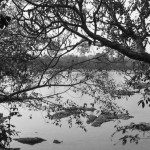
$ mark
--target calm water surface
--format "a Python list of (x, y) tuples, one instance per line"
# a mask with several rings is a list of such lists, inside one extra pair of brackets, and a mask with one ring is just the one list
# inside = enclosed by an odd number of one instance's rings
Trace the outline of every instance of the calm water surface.
[[(25, 108), (20, 108), (19, 111), (22, 115), (22, 117), (14, 117), (10, 122), (16, 126), (16, 130), (21, 132), (18, 137), (40, 137), (47, 140), (47, 141), (31, 146), (14, 141), (11, 143), (11, 147), (19, 147), (23, 150), (149, 150), (150, 144), (150, 139), (144, 139), (140, 140), (139, 144), (129, 143), (123, 146), (120, 141), (117, 145), (113, 145), (118, 142), (118, 140), (122, 135), (116, 135), (111, 141), (111, 134), (115, 131), (114, 126), (118, 123), (113, 121), (102, 124), (101, 127), (93, 127), (89, 125), (85, 124), (87, 131), (86, 133), (76, 125), (69, 129), (67, 122), (67, 118), (63, 119), (62, 127), (58, 127), (52, 124), (52, 121), (45, 118), (46, 112), (42, 111), (30, 111)], [(129, 113), (135, 117), (125, 121), (121, 121), (121, 124), (128, 124), (132, 122), (138, 123), (141, 122), (150, 122), (149, 112), (150, 112), (149, 108), (147, 107), (143, 109), (137, 105), (138, 100), (140, 100), (141, 95), (137, 94), (127, 99), (121, 99), (117, 100), (117, 103), (127, 109), (128, 109)], [(68, 92), (63, 95), (64, 99), (68, 99), (68, 98), (72, 99), (78, 103), (78, 104), (83, 105), (84, 102), (89, 103), (93, 101), (91, 97), (85, 95), (82, 98), (80, 94), (75, 94), (71, 92)], [(115, 78), (119, 84), (123, 81), (123, 77), (121, 75), (111, 74), (111, 77)], [(64, 142), (60, 144), (54, 144), (52, 140), (57, 139)], [(39, 92), (45, 93), (45, 94), (49, 92), (49, 89), (44, 89)], [(32, 113), (32, 119), (29, 119), (29, 117)], [(2, 108), (1, 111), (6, 110), (7, 109)], [(55, 90), (60, 90), (59, 88)]]

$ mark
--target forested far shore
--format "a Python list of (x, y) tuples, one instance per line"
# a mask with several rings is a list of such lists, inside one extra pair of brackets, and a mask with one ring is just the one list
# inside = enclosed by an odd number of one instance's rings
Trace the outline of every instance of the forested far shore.
[[(123, 61), (108, 58), (108, 57), (104, 55), (104, 57), (101, 53), (97, 53), (99, 54), (86, 56), (87, 55), (82, 56), (74, 55), (66, 55), (60, 58), (56, 58), (56, 60), (52, 63), (50, 68), (53, 69), (66, 69), (64, 68), (73, 69), (90, 69), (88, 70), (98, 69), (99, 71), (104, 70), (109, 70), (107, 71), (114, 70), (118, 71), (135, 70), (145, 70), (149, 68), (149, 65), (143, 62), (138, 61), (127, 58), (122, 60)], [(34, 69), (39, 72), (45, 69), (45, 66), (49, 65), (49, 64), (51, 61), (50, 57), (47, 55), (45, 55), (33, 61)]]

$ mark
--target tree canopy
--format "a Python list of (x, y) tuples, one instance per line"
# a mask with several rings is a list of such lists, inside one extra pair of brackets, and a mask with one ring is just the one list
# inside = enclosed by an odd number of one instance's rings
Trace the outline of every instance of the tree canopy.
[(34, 1), (22, 0), (24, 1), (11, 0), (15, 5), (17, 10), (16, 17), (19, 25), (24, 29), (21, 31), (31, 37), (36, 37), (44, 39), (47, 39), (47, 43), (53, 41), (59, 40), (59, 48), (64, 49), (64, 48), (68, 51), (70, 51), (82, 43), (86, 41), (90, 44), (105, 46), (115, 50), (124, 55), (130, 58), (150, 63), (150, 54), (147, 52), (149, 48), (149, 44), (150, 29), (149, 25), (150, 9), (150, 4), (148, 0), (138, 0), (136, 1), (126, 0), (70, 0)]
[[(87, 67), (86, 66), (87, 61), (95, 69), (101, 70), (106, 69), (105, 64), (111, 64), (111, 62), (116, 63), (116, 68), (123, 67), (117, 62), (128, 62), (127, 58), (129, 58), (150, 64), (150, 55), (148, 51), (150, 46), (149, 41), (150, 32), (149, 25), (150, 5), (149, 1), (145, 0), (132, 1), (128, 0), (59, 0), (45, 1), (11, 0), (2, 0), (0, 3), (1, 14), (0, 19), (1, 37), (0, 41), (1, 45), (0, 61), (1, 67), (0, 66), (1, 94), (1, 102), (9, 101), (13, 97), (18, 98), (18, 100), (27, 99), (35, 99), (41, 96), (34, 92), (35, 89), (46, 87), (62, 86), (70, 88), (82, 83), (87, 84), (90, 78), (92, 82), (97, 81), (97, 78), (93, 81), (93, 76), (88, 72), (81, 72), (73, 77), (71, 76), (73, 69), (79, 69), (79, 65), (83, 64), (82, 69)], [(89, 57), (81, 61), (70, 58), (71, 61), (68, 61), (64, 68), (63, 64), (68, 55), (69, 54), (76, 55), (91, 51), (91, 46), (95, 46), (95, 51), (100, 53), (93, 57)], [(93, 63), (105, 63), (100, 66)], [(135, 62), (133, 62), (131, 66), (135, 66)], [(30, 97), (28, 91), (32, 91)], [(106, 50), (101, 51), (103, 46)], [(72, 79), (68, 83), (68, 78)], [(6, 85), (7, 82), (11, 83)]]

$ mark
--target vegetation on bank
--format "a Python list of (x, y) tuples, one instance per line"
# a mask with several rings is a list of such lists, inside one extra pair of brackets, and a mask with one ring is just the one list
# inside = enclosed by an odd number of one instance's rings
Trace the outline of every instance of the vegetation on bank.
[[(84, 69), (91, 70), (96, 69), (100, 71), (104, 70), (108, 71), (112, 70), (121, 71), (134, 70), (132, 71), (139, 70), (147, 70), (149, 67), (150, 66), (146, 63), (145, 63), (127, 58), (126, 59), (121, 61), (119, 60), (115, 60), (115, 56), (114, 58), (109, 58), (109, 55), (103, 54), (104, 53), (99, 53), (95, 55), (90, 55), (88, 56), (84, 55), (80, 56), (76, 55), (66, 55), (60, 58), (60, 60), (56, 63), (55, 61), (52, 63), (56, 64), (54, 68), (53, 65), (53, 64), (48, 68), (53, 69), (63, 69), (67, 68), (72, 69)], [(51, 60), (48, 55), (43, 55), (45, 56), (40, 57), (32, 62), (34, 67), (35, 72), (42, 72), (44, 69), (45, 65), (48, 65), (51, 61)]]

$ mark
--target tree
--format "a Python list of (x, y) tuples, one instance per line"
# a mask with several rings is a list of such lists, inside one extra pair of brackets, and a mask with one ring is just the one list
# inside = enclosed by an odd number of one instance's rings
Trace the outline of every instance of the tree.
[[(58, 86), (61, 87), (68, 87), (69, 91), (71, 87), (76, 88), (75, 86), (84, 83), (85, 85), (90, 76), (80, 71), (75, 75), (71, 77), (73, 67), (78, 65), (90, 61), (85, 59), (82, 61), (76, 63), (71, 58), (70, 60), (65, 68), (57, 68), (57, 64), (59, 63), (61, 58), (76, 48), (79, 44), (85, 41), (79, 41), (78, 44), (72, 44), (73, 41), (69, 40), (69, 37), (73, 37), (71, 33), (65, 31), (62, 27), (59, 22), (54, 25), (50, 26), (50, 31), (47, 27), (51, 20), (48, 16), (47, 20), (41, 16), (36, 14), (33, 15), (30, 11), (26, 13), (26, 7), (23, 11), (23, 16), (19, 16), (22, 10), (21, 9), (26, 2), (21, 3), (18, 1), (1, 1), (1, 7), (4, 23), (1, 19), (0, 23), (3, 25), (1, 32), (1, 50), (0, 54), (1, 58), (0, 62), (1, 66), (0, 70), (1, 80), (0, 92), (1, 92), (0, 101), (1, 103), (6, 102), (18, 101), (21, 102), (25, 100), (27, 103), (31, 103), (28, 100), (34, 101), (36, 106), (41, 104), (41, 102), (45, 102), (45, 98), (54, 97), (58, 100), (61, 93), (51, 93), (45, 97), (44, 97), (34, 90), (45, 87), (49, 88)], [(33, 7), (29, 3), (29, 8)], [(55, 106), (57, 107), (60, 105), (56, 104)], [(67, 33), (64, 35), (61, 33)], [(10, 3), (12, 4), (10, 7)], [(7, 18), (11, 18), (10, 20)], [(7, 24), (5, 23), (7, 20)], [(5, 6), (2, 5), (5, 4)]]
[[(150, 64), (150, 55), (147, 51), (149, 47), (149, 42), (150, 30), (149, 26), (150, 8), (150, 4), (148, 0), (139, 0), (135, 1), (125, 0), (43, 0), (9, 0), (0, 1), (1, 6), (0, 23), (1, 32), (0, 46), (1, 50), (0, 55), (0, 78), (1, 83), (0, 88), (1, 93), (0, 98), (1, 102), (6, 102), (17, 101), (22, 102), (26, 100), (30, 107), (36, 106), (38, 109), (42, 102), (53, 105), (60, 110), (65, 108), (65, 105), (62, 106), (60, 93), (51, 93), (48, 96), (44, 97), (34, 90), (46, 87), (51, 88), (57, 86), (69, 87), (67, 89), (73, 88), (73, 92), (82, 91), (82, 94), (89, 94), (94, 97), (95, 102), (101, 101), (108, 110), (113, 110), (118, 109), (110, 99), (119, 96), (119, 91), (116, 91), (114, 83), (107, 78), (107, 72), (97, 75), (97, 70), (87, 71), (81, 68), (75, 76), (72, 76), (72, 71), (77, 65), (84, 64), (95, 59), (99, 61), (119, 62), (127, 60), (126, 56), (129, 58)], [(85, 53), (91, 50), (90, 46), (97, 46), (97, 50), (98, 52), (102, 46), (106, 48), (103, 54), (97, 55), (89, 59), (84, 59), (83, 61), (75, 62), (70, 58), (66, 68), (56, 68), (62, 57), (71, 54)], [(138, 74), (135, 78), (133, 77), (129, 84), (133, 84), (142, 76)], [(54, 97), (58, 100), (58, 103), (54, 103), (50, 101), (45, 101), (46, 98), (51, 98)], [(79, 107), (73, 103), (69, 103), (69, 106), (74, 107)], [(146, 80), (149, 80), (148, 76), (150, 72), (147, 73)], [(105, 95), (100, 99), (99, 94)], [(106, 96), (109, 92), (111, 98)], [(82, 84), (84, 85), (82, 87), (76, 86)], [(144, 105), (142, 101), (138, 103)], [(84, 114), (81, 110), (80, 114)]]
[(61, 48), (66, 47), (68, 51), (75, 47), (84, 42), (88, 42), (89, 45), (94, 44), (101, 43), (101, 46), (109, 47), (130, 58), (150, 63), (150, 55), (147, 51), (149, 43), (150, 30), (149, 27), (149, 17), (150, 13), (149, 9), (150, 5), (148, 0), (127, 1), (127, 0), (88, 0), (68, 0), (44, 1), (31, 1), (25, 0), (21, 3), (16, 0), (11, 1), (17, 6), (18, 13), (17, 16), (19, 18), (18, 22), (26, 31), (30, 35), (35, 37), (38, 36), (46, 38), (54, 39), (59, 36), (61, 44)]
[[(135, 2), (124, 0), (113, 1), (107, 0), (108, 1), (98, 0), (67, 0), (43, 1), (13, 0), (11, 1), (1, 1), (1, 9), (3, 12), (0, 23), (2, 24), (1, 37), (2, 49), (5, 50), (1, 52), (3, 58), (1, 63), (5, 62), (1, 69), (1, 74), (3, 83), (1, 90), (2, 95), (1, 98), (1, 102), (7, 102), (13, 99), (16, 99), (20, 101), (27, 99), (42, 100), (43, 97), (33, 91), (39, 88), (59, 86), (69, 87), (68, 89), (82, 83), (88, 85), (87, 79), (98, 83), (97, 78), (93, 80), (91, 74), (79, 71), (81, 72), (72, 78), (71, 75), (73, 67), (93, 59), (101, 60), (99, 55), (97, 55), (93, 58), (76, 63), (72, 62), (68, 64), (66, 68), (57, 69), (57, 65), (62, 57), (70, 53), (74, 53), (90, 51), (90, 45), (97, 45), (97, 52), (103, 46), (107, 48), (102, 54), (107, 56), (103, 61), (110, 60), (110, 59), (116, 62), (121, 60), (125, 60), (125, 55), (130, 58), (148, 63), (150, 62), (149, 58), (150, 54), (146, 51), (149, 44), (149, 21), (148, 23), (149, 15), (149, 2), (145, 0), (139, 0)], [(11, 78), (11, 84), (6, 86), (5, 85)], [(82, 76), (79, 81), (75, 78)], [(8, 87), (11, 87), (12, 90), (8, 92)], [(71, 82), (68, 82), (68, 77), (71, 78)], [(98, 85), (99, 89), (104, 87)], [(89, 45), (89, 49), (87, 50), (87, 44)], [(30, 96), (28, 91), (32, 91)], [(7, 4), (11, 4), (12, 8)], [(115, 59), (111, 57), (115, 55)], [(84, 94), (85, 89), (82, 89)], [(58, 93), (54, 95), (57, 96)]]
[[(116, 61), (125, 60), (125, 55), (130, 58), (148, 63), (150, 62), (149, 58), (150, 54), (146, 51), (149, 44), (149, 23), (148, 21), (150, 12), (149, 11), (149, 2), (145, 0), (139, 0), (135, 2), (124, 0), (102, 1), (104, 0), (63, 0), (43, 1), (13, 0), (11, 1), (1, 1), (1, 9), (3, 13), (1, 15), (1, 46), (3, 50), (1, 53), (2, 57), (1, 64), (5, 61), (5, 65), (1, 65), (1, 77), (2, 84), (1, 93), (2, 93), (1, 102), (7, 102), (14, 99), (21, 101), (25, 99), (42, 99), (43, 97), (33, 91), (36, 89), (46, 87), (63, 86), (76, 88), (75, 86), (83, 83), (88, 86), (87, 80), (94, 82), (98, 80), (92, 81), (93, 76), (87, 73), (80, 71), (75, 77), (71, 77), (72, 70), (74, 66), (87, 62), (91, 59), (76, 63), (72, 62), (68, 64), (66, 68), (58, 69), (57, 65), (62, 57), (70, 53), (77, 53), (77, 50), (82, 52), (89, 51), (85, 47), (93, 45), (98, 46), (97, 50), (102, 46), (108, 47), (103, 54), (107, 56), (106, 59), (110, 61), (112, 55), (116, 58), (111, 60)], [(101, 61), (98, 57), (102, 57), (98, 55), (93, 58)], [(5, 83), (10, 81), (11, 84), (6, 86)], [(75, 78), (82, 76), (79, 81)], [(68, 82), (68, 77), (71, 78), (71, 82)], [(8, 87), (12, 90), (8, 92)], [(30, 96), (28, 91), (32, 91)], [(7, 4), (11, 4), (12, 8)], [(42, 56), (45, 60), (41, 59)], [(84, 89), (81, 90), (85, 93)]]

